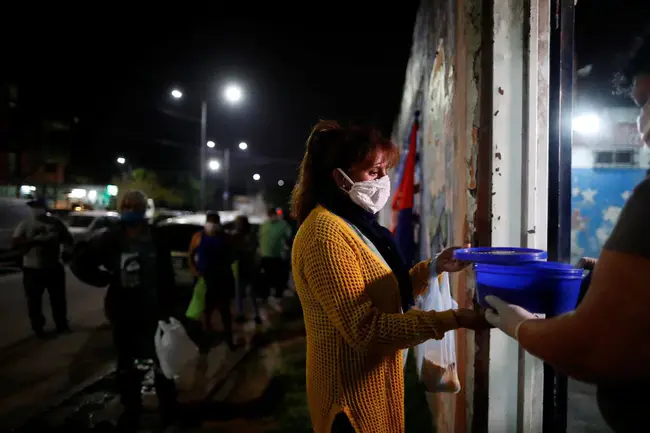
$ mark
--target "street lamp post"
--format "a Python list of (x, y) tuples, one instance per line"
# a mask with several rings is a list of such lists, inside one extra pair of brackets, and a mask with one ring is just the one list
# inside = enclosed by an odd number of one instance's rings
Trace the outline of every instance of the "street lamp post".
[[(200, 204), (201, 210), (206, 210), (207, 205), (206, 182), (207, 156), (205, 146), (214, 147), (213, 141), (210, 142), (213, 146), (207, 143), (207, 101), (202, 99), (201, 106), (200, 133)], [(224, 90), (224, 96), (227, 101), (233, 104), (240, 102), (243, 97), (243, 92), (241, 88), (234, 84), (230, 84)], [(224, 206), (227, 207), (229, 196), (229, 178), (230, 158), (229, 149), (224, 150), (225, 179)], [(171, 90), (171, 96), (176, 99), (182, 99), (183, 93), (178, 89)]]
[(224, 171), (225, 169), (224, 178), (224, 187), (223, 200), (224, 210), (228, 210), (230, 190), (230, 149), (226, 147), (224, 150)]
[(201, 210), (207, 210), (206, 207), (206, 151), (207, 122), (207, 102), (202, 100), (201, 107), (201, 114), (200, 137), (200, 204)]

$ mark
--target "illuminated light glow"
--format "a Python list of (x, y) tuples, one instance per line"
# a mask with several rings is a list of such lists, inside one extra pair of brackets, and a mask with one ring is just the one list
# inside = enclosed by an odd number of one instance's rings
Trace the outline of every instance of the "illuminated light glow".
[(236, 103), (241, 101), (243, 97), (243, 91), (238, 85), (232, 84), (226, 87), (224, 91), (224, 95), (227, 101), (232, 103)]
[(593, 114), (588, 114), (575, 117), (572, 122), (572, 127), (573, 131), (583, 134), (590, 135), (598, 133), (600, 130), (601, 119), (597, 115)]
[(84, 189), (77, 188), (73, 189), (72, 189), (69, 195), (69, 197), (74, 198), (82, 198), (86, 197), (87, 193), (88, 192)]
[(119, 190), (117, 186), (115, 185), (107, 185), (106, 190), (107, 194), (114, 197), (118, 195)]
[(217, 160), (210, 160), (208, 165), (209, 169), (213, 171), (217, 171), (220, 169), (221, 165), (219, 161)]
[(208, 148), (213, 148), (217, 145), (216, 144), (215, 142), (210, 140), (206, 144)]
[(175, 89), (171, 91), (171, 96), (175, 98), (175, 99), (179, 99), (182, 98), (183, 94), (180, 90), (176, 89)]
[(253, 176), (253, 178), (255, 181), (259, 181), (261, 178), (261, 176), (257, 173), (256, 172)]
[(245, 142), (240, 142), (239, 144), (239, 148), (242, 150), (246, 150), (248, 148), (248, 144)]

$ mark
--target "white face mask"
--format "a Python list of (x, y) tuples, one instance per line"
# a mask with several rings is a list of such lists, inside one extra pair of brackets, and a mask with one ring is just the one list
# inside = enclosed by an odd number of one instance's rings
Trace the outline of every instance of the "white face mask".
[(343, 170), (338, 169), (345, 179), (349, 181), (352, 186), (349, 191), (346, 191), (349, 195), (352, 201), (364, 209), (375, 214), (381, 210), (386, 204), (390, 196), (390, 179), (386, 175), (378, 179), (368, 181), (354, 182), (347, 176)]
[(650, 99), (641, 109), (641, 113), (637, 120), (637, 124), (639, 132), (641, 136), (642, 141), (644, 141), (646, 145), (650, 147)]
[(218, 229), (220, 226), (221, 225), (211, 222), (206, 222), (204, 228), (207, 233), (215, 233)]

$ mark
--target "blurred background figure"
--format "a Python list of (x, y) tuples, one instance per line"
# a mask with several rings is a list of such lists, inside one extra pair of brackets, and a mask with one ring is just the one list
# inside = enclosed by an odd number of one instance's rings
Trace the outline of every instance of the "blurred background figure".
[(235, 268), (236, 272), (236, 304), (238, 317), (237, 322), (245, 322), (245, 318), (244, 299), (248, 297), (250, 301), (255, 322), (260, 325), (262, 322), (256, 296), (252, 289), (255, 275), (258, 267), (257, 252), (258, 244), (256, 236), (252, 231), (248, 217), (241, 215), (236, 218), (235, 223), (234, 244), (237, 256), (237, 260)]
[(205, 334), (202, 351), (209, 349), (214, 333), (212, 322), (212, 317), (215, 310), (219, 312), (224, 330), (226, 341), (231, 350), (235, 349), (233, 334), (231, 304), (235, 294), (235, 280), (232, 267), (236, 253), (232, 238), (224, 231), (219, 214), (215, 211), (211, 211), (207, 213), (204, 230), (196, 233), (191, 240), (188, 257), (190, 269), (197, 278), (204, 278), (206, 287), (204, 318), (204, 326)]
[(61, 245), (69, 246), (73, 245), (73, 239), (67, 228), (60, 220), (49, 213), (44, 199), (37, 199), (28, 202), (33, 214), (19, 223), (14, 232), (12, 242), (13, 248), (19, 249), (23, 255), (23, 280), (30, 322), (37, 337), (42, 338), (46, 335), (44, 330), (45, 320), (42, 309), (42, 302), (43, 295), (46, 289), (49, 295), (53, 319), (55, 323), (57, 333), (69, 332), (67, 313), (66, 286), (65, 272), (61, 258)]
[(163, 375), (159, 367), (154, 345), (154, 336), (159, 320), (167, 320), (172, 315), (175, 284), (170, 252), (161, 236), (157, 236), (155, 228), (150, 226), (146, 218), (147, 196), (139, 191), (128, 191), (120, 202), (120, 223), (116, 226), (98, 231), (76, 253), (71, 265), (72, 272), (84, 283), (98, 287), (108, 286), (105, 302), (105, 313), (113, 328), (113, 340), (117, 355), (117, 383), (124, 410), (118, 422), (119, 431), (136, 431), (140, 423), (142, 412), (141, 386), (144, 373), (135, 366), (136, 359), (153, 359), (155, 364), (155, 385), (161, 415), (166, 424), (171, 423), (178, 416), (175, 383)]
[(287, 287), (288, 277), (287, 271), (288, 251), (288, 245), (293, 235), (292, 227), (283, 219), (282, 219), (275, 208), (270, 208), (267, 213), (268, 220), (263, 223), (260, 228), (259, 238), (261, 262), (260, 263), (260, 272), (263, 285), (264, 294), (268, 299), (269, 305), (275, 309), (279, 309), (279, 300), (282, 296), (284, 291)]

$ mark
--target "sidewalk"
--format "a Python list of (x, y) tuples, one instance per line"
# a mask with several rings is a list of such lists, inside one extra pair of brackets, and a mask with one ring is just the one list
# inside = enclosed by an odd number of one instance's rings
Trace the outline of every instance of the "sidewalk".
[[(262, 340), (274, 337), (274, 327), (281, 315), (266, 305), (262, 310), (262, 315), (265, 320), (265, 325), (256, 327), (252, 320), (242, 325), (235, 325), (235, 338), (240, 345), (237, 350), (231, 351), (225, 343), (218, 344), (208, 355), (189, 362), (177, 383), (179, 391), (179, 399), (188, 410), (201, 412), (205, 402), (211, 400), (229, 384), (244, 359), (250, 359)], [(110, 374), (63, 403), (54, 409), (43, 413), (24, 427), (21, 431), (66, 432), (115, 431), (115, 422), (123, 410), (115, 390), (114, 375)], [(157, 399), (153, 390), (150, 372), (143, 385), (143, 401), (146, 413), (143, 419), (143, 431), (149, 431), (160, 425), (157, 410)], [(221, 323), (217, 314), (213, 323), (220, 327)]]
[(20, 426), (39, 413), (87, 386), (98, 378), (112, 371), (112, 347), (110, 330), (106, 326), (102, 326), (99, 320), (94, 323), (86, 323), (82, 326), (77, 326), (75, 332), (43, 341), (31, 337), (3, 351), (0, 361), (0, 424), (3, 430)]

